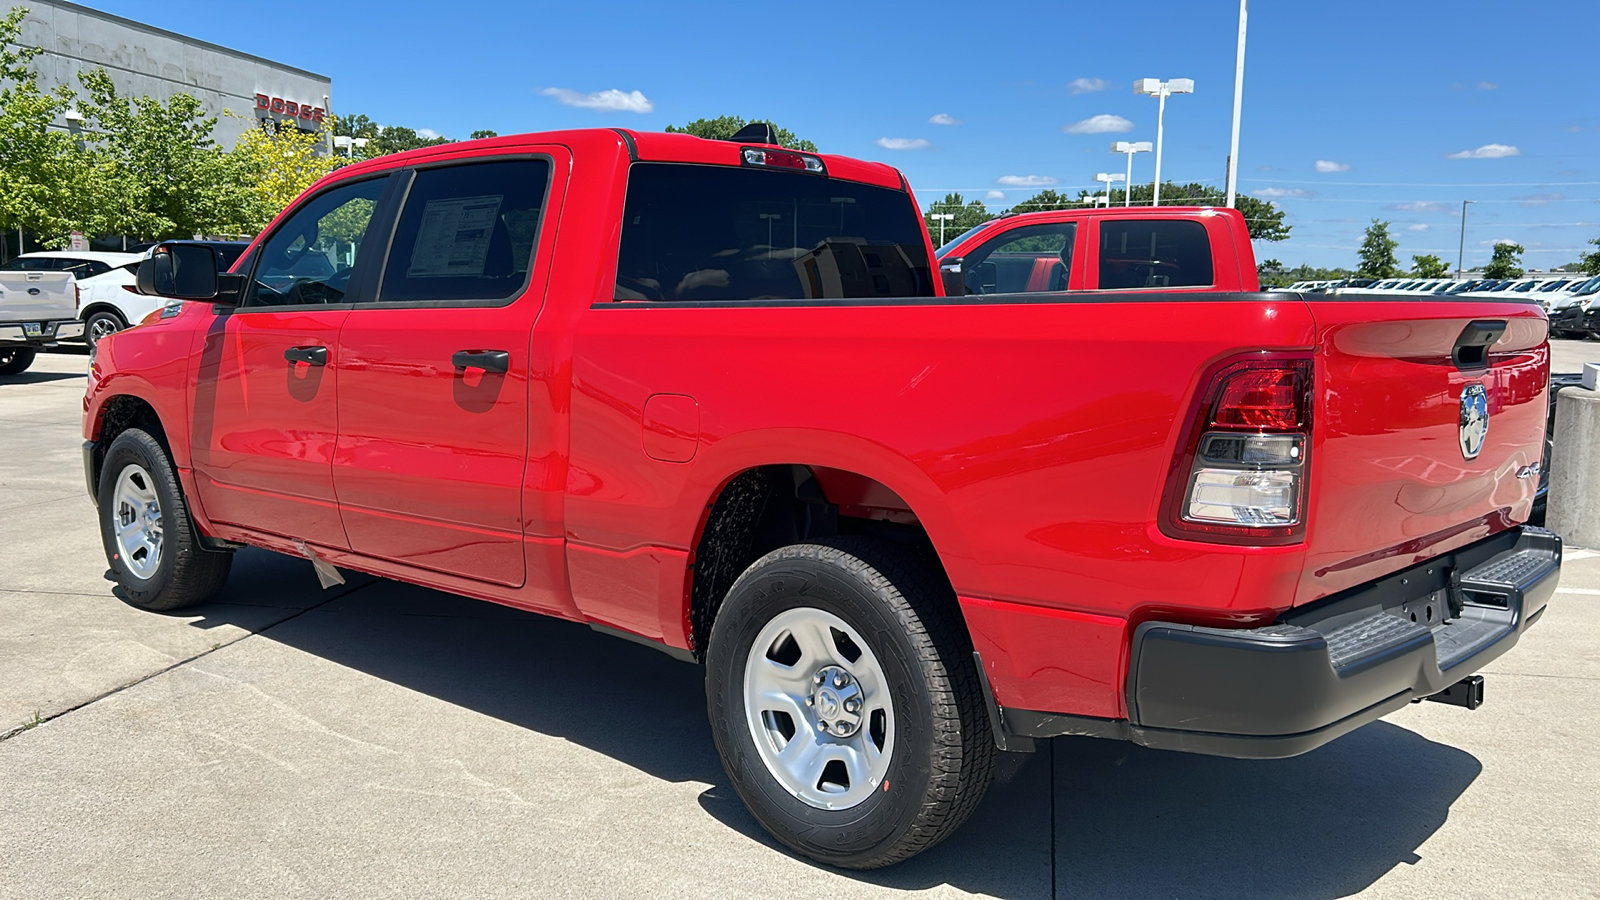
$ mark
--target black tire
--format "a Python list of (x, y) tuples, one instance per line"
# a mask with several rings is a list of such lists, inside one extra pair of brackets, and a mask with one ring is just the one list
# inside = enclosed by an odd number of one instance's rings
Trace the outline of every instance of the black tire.
[[(936, 844), (955, 831), (977, 807), (992, 777), (995, 749), (970, 643), (952, 589), (942, 572), (907, 549), (883, 540), (840, 536), (781, 548), (756, 561), (733, 585), (715, 619), (707, 650), (707, 695), (710, 720), (718, 752), (734, 786), (756, 819), (778, 840), (806, 857), (843, 868), (871, 869), (902, 861)], [(840, 618), (864, 639), (882, 671), (892, 698), (895, 734), (881, 791), (875, 782), (868, 797), (847, 809), (822, 809), (803, 801), (776, 778), (761, 756), (746, 718), (745, 671), (756, 637), (775, 616), (798, 607), (817, 608)]]
[(14, 347), (16, 348), (0, 349), (0, 375), (10, 375), (19, 374), (27, 370), (32, 364), (36, 357), (36, 350), (26, 347)]
[[(209, 601), (221, 591), (231, 567), (233, 551), (213, 551), (202, 548), (168, 453), (156, 439), (141, 429), (129, 429), (116, 436), (106, 453), (97, 490), (102, 538), (109, 566), (130, 603), (155, 612), (173, 610)], [(116, 495), (119, 478), (131, 466), (137, 466), (149, 475), (150, 487), (158, 503), (161, 532), (160, 552), (153, 571), (142, 577), (122, 557), (115, 531), (119, 516), (123, 514)], [(142, 480), (143, 476), (134, 473), (132, 477)]]
[(92, 347), (97, 343), (99, 337), (96, 337), (97, 331), (103, 331), (100, 337), (104, 337), (128, 327), (126, 321), (117, 313), (107, 310), (101, 310), (96, 312), (86, 320), (84, 330), (84, 342)]

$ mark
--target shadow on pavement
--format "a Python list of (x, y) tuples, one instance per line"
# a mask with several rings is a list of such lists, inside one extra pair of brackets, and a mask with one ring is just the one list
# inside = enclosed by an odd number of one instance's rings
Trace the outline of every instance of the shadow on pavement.
[(86, 373), (80, 372), (71, 373), (36, 371), (27, 371), (13, 375), (0, 376), (0, 386), (9, 385), (20, 385), (44, 383), (72, 379), (82, 380), (86, 378)]
[[(1053, 870), (1060, 896), (1208, 896), (1337, 897), (1361, 891), (1395, 866), (1419, 861), (1415, 851), (1445, 822), (1451, 805), (1482, 771), (1474, 756), (1381, 721), (1303, 757), (1278, 761), (1248, 762), (1157, 751), (1084, 737), (1056, 739), (1032, 755), (1002, 755), (1001, 776), (972, 820), (946, 844), (894, 868), (847, 875), (868, 884), (920, 890), (942, 884), (1009, 899), (1052, 894), (1038, 873)], [(782, 852), (745, 810), (720, 767), (706, 722), (701, 668), (579, 625), (399, 583), (380, 581), (368, 589), (357, 585), (324, 604), (263, 631), (277, 642), (517, 726), (570, 741), (670, 782), (709, 782), (699, 801), (706, 813), (749, 838)], [(311, 571), (304, 561), (246, 550), (249, 586), (302, 584)], [(240, 598), (225, 594), (219, 604), (187, 610), (205, 628), (238, 614)], [(328, 596), (309, 591), (305, 608)]]

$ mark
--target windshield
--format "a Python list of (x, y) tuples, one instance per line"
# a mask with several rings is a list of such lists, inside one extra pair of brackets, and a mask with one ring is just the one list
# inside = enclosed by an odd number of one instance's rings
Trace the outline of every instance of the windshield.
[(971, 236), (984, 228), (989, 222), (984, 222), (969, 229), (947, 242), (935, 251), (935, 260), (941, 260), (954, 247), (961, 243)]
[(1584, 296), (1598, 292), (1600, 292), (1600, 276), (1596, 276), (1573, 289), (1573, 296)]
[(922, 219), (905, 191), (808, 174), (749, 167), (638, 163), (630, 171), (618, 257), (615, 300), (698, 301), (912, 297), (934, 294)]

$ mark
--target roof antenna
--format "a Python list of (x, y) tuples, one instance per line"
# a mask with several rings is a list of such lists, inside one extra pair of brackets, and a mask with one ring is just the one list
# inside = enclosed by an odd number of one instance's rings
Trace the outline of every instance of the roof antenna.
[(769, 145), (780, 146), (775, 128), (768, 122), (751, 122), (738, 130), (729, 140), (736, 142), (765, 144)]

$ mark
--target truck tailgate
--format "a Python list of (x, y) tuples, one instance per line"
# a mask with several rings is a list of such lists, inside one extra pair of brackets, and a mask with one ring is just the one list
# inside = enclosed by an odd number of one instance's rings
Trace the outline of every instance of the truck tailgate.
[(0, 323), (37, 322), (75, 318), (77, 309), (75, 277), (71, 272), (8, 272), (0, 276)]
[[(1546, 319), (1535, 305), (1484, 301), (1387, 299), (1380, 297), (1306, 298), (1316, 323), (1318, 347), (1306, 562), (1295, 603), (1306, 603), (1464, 545), (1527, 519), (1536, 490), (1545, 426), (1549, 363)], [(1486, 435), (1480, 421), (1487, 414)]]

